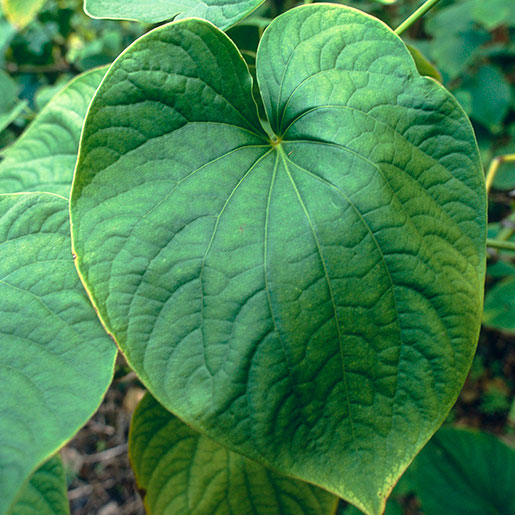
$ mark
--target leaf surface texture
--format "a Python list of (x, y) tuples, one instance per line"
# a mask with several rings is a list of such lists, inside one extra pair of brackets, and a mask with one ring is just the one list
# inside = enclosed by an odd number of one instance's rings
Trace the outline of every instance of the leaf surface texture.
[(205, 436), (194, 431), (166, 410), (165, 410), (148, 392), (138, 406), (133, 416), (129, 439), (129, 453), (138, 484), (145, 492), (145, 505), (148, 513), (152, 515), (174, 514), (179, 515), (219, 515), (239, 513), (251, 513), (257, 515), (329, 515), (335, 512), (338, 497), (307, 483), (286, 477), (227, 449)]
[(222, 29), (226, 29), (233, 25), (256, 9), (265, 0), (85, 0), (84, 6), (87, 13), (94, 18), (126, 19), (150, 23), (156, 23), (177, 18), (177, 19), (191, 17), (206, 19)]
[(102, 67), (80, 75), (54, 96), (20, 137), (3, 154), (3, 159), (0, 163), (0, 193), (6, 193), (44, 191), (67, 197), (69, 196), (78, 149), (81, 130), (89, 103), (107, 68)]
[(0, 329), (0, 513), (5, 513), (25, 480), (35, 468), (73, 436), (97, 408), (112, 378), (116, 349), (103, 330), (81, 284), (73, 263), (70, 247), (68, 201), (54, 194), (26, 194), (0, 195), (0, 315), (2, 322)]
[(38, 468), (25, 483), (18, 495), (15, 503), (8, 512), (8, 515), (70, 515), (70, 509), (67, 494), (67, 486), (64, 468), (60, 457), (56, 455), (52, 457)]
[(477, 146), (467, 117), (449, 93), (432, 79), (420, 76), (405, 45), (385, 24), (352, 8), (315, 4), (292, 10), (274, 20), (265, 32), (257, 52), (257, 80), (273, 135), (261, 128), (248, 69), (231, 40), (211, 25), (198, 19), (175, 22), (151, 32), (128, 49), (113, 65), (94, 99), (86, 121), (71, 202), (73, 242), (80, 272), (102, 319), (132, 365), (157, 400), (197, 430), (227, 446), (293, 476), (315, 483), (354, 503), (367, 513), (379, 513), (393, 484), (444, 419), (463, 384), (478, 338), (485, 263), (485, 191)]
[(513, 484), (515, 484), (515, 451), (492, 435), (469, 430), (450, 428), (444, 428), (438, 431), (414, 462), (415, 491), (421, 502), (423, 511), (428, 515), (437, 515), (443, 513), (464, 513), (472, 515), (479, 515), (488, 513), (509, 514), (515, 512), (515, 498), (513, 494)]

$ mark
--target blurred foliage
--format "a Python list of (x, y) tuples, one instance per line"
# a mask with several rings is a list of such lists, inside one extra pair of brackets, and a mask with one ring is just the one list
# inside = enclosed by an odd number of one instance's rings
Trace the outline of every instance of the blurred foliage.
[(12, 25), (18, 29), (22, 29), (33, 20), (43, 6), (46, 0), (2, 0), (2, 4), (5, 15), (7, 19)]
[[(146, 31), (147, 27), (139, 23), (91, 19), (83, 12), (81, 0), (47, 0), (41, 7), (37, 15), (26, 27), (18, 29), (8, 21), (0, 6), (0, 68), (0, 92), (0, 149), (11, 143), (42, 108), (49, 99), (74, 76), (83, 71), (102, 65), (111, 63), (129, 44)], [(2, 7), (8, 3), (17, 4), (3, 0)], [(3, 130), (7, 124), (11, 124), (7, 130)]]
[[(485, 171), (496, 156), (515, 153), (515, 0), (442, 0), (437, 6), (402, 35), (423, 74), (432, 76), (452, 92), (470, 117), (476, 133)], [(152, 27), (134, 22), (94, 20), (84, 14), (81, 0), (26, 0), (20, 1), (2, 0), (0, 8), (0, 153), (15, 140), (54, 94), (80, 72), (111, 62), (134, 40)], [(450, 423), (485, 429), (515, 439), (515, 301), (515, 252), (489, 249), (484, 318), (484, 328), (469, 377), (458, 402), (448, 419)], [(489, 197), (489, 238), (515, 242), (515, 162), (503, 162), (498, 168)], [(271, 18), (300, 3), (293, 0), (270, 0), (229, 32), (254, 72), (256, 44)], [(395, 29), (423, 0), (340, 0), (345, 4), (373, 14)], [(391, 514), (400, 513), (413, 501), (402, 489), (402, 481), (393, 493), (397, 503), (391, 503)], [(35, 8), (23, 7), (20, 19), (9, 10), (9, 20), (4, 13), (13, 6), (21, 7), (30, 5)], [(119, 374), (131, 374), (127, 368)]]

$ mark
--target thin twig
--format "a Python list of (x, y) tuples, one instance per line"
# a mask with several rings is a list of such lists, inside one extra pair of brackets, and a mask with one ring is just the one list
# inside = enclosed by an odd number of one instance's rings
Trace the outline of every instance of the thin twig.
[(71, 501), (82, 498), (82, 497), (90, 495), (93, 490), (92, 486), (88, 484), (86, 484), (69, 491), (68, 492), (67, 497), (68, 495), (68, 500)]
[(403, 22), (399, 26), (394, 32), (398, 35), (402, 34), (405, 31), (426, 13), (441, 0), (425, 0), (427, 1), (423, 4)]
[(515, 242), (499, 240), (495, 239), (487, 239), (486, 242), (487, 247), (505, 250), (510, 250), (515, 251)]
[(93, 463), (105, 461), (109, 460), (122, 454), (126, 452), (128, 447), (126, 443), (119, 445), (84, 457), (84, 463)]
[(10, 73), (26, 73), (33, 74), (44, 73), (65, 72), (70, 71), (71, 67), (68, 63), (63, 61), (52, 64), (44, 65), (19, 65), (13, 62), (6, 62), (5, 65), (6, 70)]

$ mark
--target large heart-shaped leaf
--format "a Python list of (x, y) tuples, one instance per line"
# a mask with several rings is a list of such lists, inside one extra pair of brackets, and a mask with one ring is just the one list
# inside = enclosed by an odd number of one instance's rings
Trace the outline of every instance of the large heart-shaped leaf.
[(162, 407), (151, 395), (147, 394), (139, 404), (133, 416), (129, 438), (129, 453), (138, 484), (145, 492), (145, 505), (149, 515), (176, 514), (229, 515), (235, 513), (251, 513), (255, 515), (333, 515), (338, 501), (337, 497), (312, 485), (286, 477), (268, 469), (261, 465), (229, 450), (203, 435), (194, 431)]
[(70, 248), (68, 213), (68, 202), (63, 198), (49, 194), (28, 194), (0, 195), (0, 365), (0, 514), (5, 514), (25, 480), (36, 467), (75, 434), (97, 408), (112, 377), (116, 349), (103, 330), (76, 274)]
[(258, 50), (256, 74), (273, 135), (262, 129), (251, 94), (252, 81), (242, 58), (227, 36), (205, 21), (185, 20), (159, 28), (137, 41), (113, 65), (92, 102), (84, 128), (71, 202), (72, 238), (81, 275), (104, 322), (139, 375), (159, 402), (197, 429), (225, 445), (288, 474), (325, 487), (370, 513), (379, 513), (393, 484), (445, 417), (460, 390), (473, 355), (479, 330), (485, 262), (485, 190), (477, 147), (469, 121), (452, 96), (434, 80), (420, 76), (403, 42), (381, 22), (352, 8), (319, 4), (299, 7), (275, 19), (264, 34)]
[(37, 469), (25, 483), (17, 495), (16, 501), (9, 511), (7, 515), (69, 515), (70, 509), (67, 494), (67, 487), (65, 473), (60, 457), (57, 455), (52, 457)]
[(69, 195), (83, 121), (91, 99), (108, 67), (103, 67), (79, 75), (65, 87), (51, 100), (17, 141), (3, 153), (4, 159), (0, 163), (0, 193), (11, 193), (23, 191), (46, 191), (65, 196)]
[(87, 14), (94, 18), (125, 19), (150, 23), (155, 23), (176, 18), (196, 17), (208, 20), (222, 29), (226, 29), (233, 25), (256, 9), (265, 0), (126, 0), (84, 0), (84, 8)]

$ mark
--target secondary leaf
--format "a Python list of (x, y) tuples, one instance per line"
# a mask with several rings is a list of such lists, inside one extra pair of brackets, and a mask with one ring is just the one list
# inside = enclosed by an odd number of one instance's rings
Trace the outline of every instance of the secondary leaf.
[(248, 69), (231, 41), (212, 25), (200, 20), (184, 20), (156, 29), (136, 42), (114, 63), (93, 100), (85, 123), (71, 201), (73, 242), (80, 272), (100, 315), (136, 371), (158, 401), (198, 431), (277, 470), (327, 488), (370, 513), (379, 513), (394, 482), (444, 419), (457, 396), (471, 362), (479, 332), (485, 264), (486, 200), (478, 150), (469, 121), (451, 95), (433, 80), (420, 76), (403, 42), (378, 20), (348, 7), (316, 4), (294, 9), (275, 19), (264, 33), (257, 54), (257, 78), (273, 135), (268, 137), (257, 116)]
[(504, 331), (515, 333), (515, 277), (510, 277), (500, 282), (488, 291), (485, 300), (485, 305), (483, 317), (483, 322), (485, 326)]
[(494, 132), (499, 132), (502, 128), (501, 123), (508, 113), (511, 100), (511, 88), (510, 84), (503, 74), (496, 66), (484, 65), (479, 68), (472, 78), (465, 81), (461, 90), (470, 92), (471, 98), (471, 117), (484, 125)]
[(5, 59), (5, 50), (9, 43), (16, 33), (16, 29), (6, 20), (4, 15), (3, 10), (2, 2), (0, 0), (0, 63), (4, 64), (3, 63)]
[(14, 121), (15, 121), (17, 117), (21, 115), (28, 105), (27, 101), (19, 101), (14, 103), (12, 107), (6, 111), (0, 112), (0, 132), (10, 125)]
[(19, 87), (14, 79), (8, 75), (4, 70), (0, 70), (0, 89), (2, 92), (2, 97), (0, 97), (0, 112), (3, 112), (9, 109), (16, 100), (17, 99)]
[(491, 0), (488, 2), (484, 2), (484, 0), (475, 0), (473, 5), (472, 14), (473, 20), (484, 26), (488, 30), (492, 30), (502, 25), (509, 25), (513, 26), (515, 23), (515, 3), (511, 0)]
[(1, 70), (0, 71), (0, 90), (2, 94), (0, 98), (0, 133), (20, 115), (27, 106), (27, 101), (18, 101), (18, 93), (19, 87), (15, 81), (8, 74)]
[(60, 457), (56, 455), (51, 458), (37, 469), (27, 481), (22, 488), (18, 495), (15, 503), (8, 512), (8, 515), (68, 515), (70, 511), (67, 495), (67, 487), (64, 469)]
[(415, 62), (418, 72), (422, 75), (431, 77), (440, 82), (442, 82), (442, 76), (434, 65), (428, 60), (424, 56), (417, 48), (411, 45), (406, 44), (406, 46), (413, 58)]
[(68, 201), (52, 194), (16, 194), (12, 195), (0, 195), (0, 317), (2, 321), (0, 332), (0, 492), (0, 514), (6, 512), (23, 483), (35, 468), (73, 436), (97, 408), (112, 377), (116, 349), (103, 330), (77, 276), (70, 251)]
[(87, 14), (95, 18), (125, 19), (150, 23), (157, 23), (167, 20), (194, 17), (206, 19), (222, 29), (226, 29), (233, 25), (256, 9), (265, 0), (156, 0), (84, 0), (84, 8)]
[(312, 485), (283, 476), (223, 447), (207, 437), (194, 431), (162, 407), (151, 395), (147, 394), (139, 404), (133, 416), (129, 438), (129, 453), (138, 484), (145, 492), (145, 505), (149, 514), (154, 515), (166, 514), (187, 515), (196, 513), (205, 515), (241, 513), (252, 513), (256, 515), (281, 515), (296, 514), (328, 515), (334, 513), (338, 498)]
[(475, 23), (472, 14), (476, 0), (467, 0), (460, 3), (452, 3), (440, 9), (432, 16), (428, 18), (425, 28), (433, 38), (429, 46), (429, 56), (443, 75), (445, 80), (449, 81), (460, 76), (476, 57), (481, 46), (492, 38), (486, 30), (479, 29)]
[(415, 491), (421, 501), (423, 512), (427, 515), (439, 515), (443, 513), (461, 513), (470, 515), (501, 514), (515, 513), (515, 497), (512, 492), (515, 481), (515, 452), (492, 435), (459, 429), (445, 428), (440, 430), (418, 456), (414, 465)]
[(17, 141), (3, 153), (4, 158), (0, 165), (0, 193), (11, 193), (25, 191), (46, 191), (68, 197), (70, 191), (81, 131), (86, 111), (93, 95), (107, 69), (103, 67), (80, 75), (73, 80), (51, 100)]

